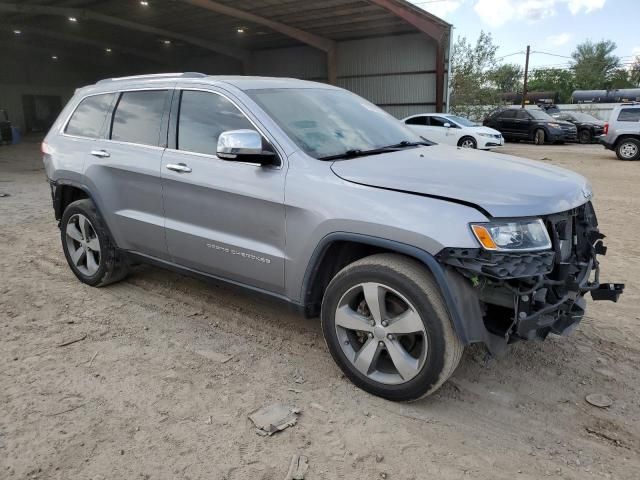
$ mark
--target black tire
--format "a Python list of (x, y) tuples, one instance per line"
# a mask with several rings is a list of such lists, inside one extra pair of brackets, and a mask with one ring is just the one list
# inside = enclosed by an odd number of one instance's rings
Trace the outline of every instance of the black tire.
[(593, 138), (592, 133), (589, 129), (583, 129), (579, 131), (578, 136), (578, 140), (580, 144), (588, 144), (592, 143)]
[[(477, 142), (473, 137), (469, 136), (463, 136), (459, 141), (457, 145), (459, 147), (464, 148), (468, 148), (477, 149)], [(465, 145), (470, 145), (466, 147), (462, 146)]]
[(538, 145), (542, 145), (545, 143), (545, 139), (546, 135), (544, 130), (542, 129), (536, 129), (534, 132), (534, 144)]
[(640, 159), (640, 140), (635, 138), (624, 138), (617, 143), (616, 150), (615, 149), (618, 159), (628, 161), (634, 161)]
[[(410, 258), (394, 254), (377, 254), (357, 261), (344, 268), (332, 279), (325, 292), (322, 304), (321, 319), (324, 338), (333, 358), (344, 373), (355, 385), (372, 394), (394, 401), (406, 401), (415, 400), (433, 393), (452, 375), (460, 361), (464, 348), (454, 330), (439, 288), (424, 265)], [(388, 384), (375, 381), (359, 371), (345, 353), (337, 333), (335, 318), (337, 309), (342, 298), (360, 284), (374, 282), (388, 286), (406, 298), (418, 313), (426, 332), (426, 351), (423, 363), (417, 375), (402, 384)]]
[[(128, 264), (123, 254), (117, 249), (105, 224), (98, 212), (93, 202), (89, 199), (81, 199), (68, 205), (63, 213), (60, 225), (63, 250), (70, 268), (79, 280), (91, 286), (100, 287), (116, 282), (124, 278), (128, 272)], [(74, 262), (71, 256), (67, 231), (70, 226), (69, 221), (81, 215), (86, 217), (99, 243), (98, 267), (94, 274), (88, 274), (80, 269)]]

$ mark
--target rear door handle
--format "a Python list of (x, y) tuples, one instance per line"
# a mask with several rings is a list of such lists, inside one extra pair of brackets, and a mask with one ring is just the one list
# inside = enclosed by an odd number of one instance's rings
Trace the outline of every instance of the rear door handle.
[(110, 157), (110, 154), (105, 150), (93, 150), (89, 153), (92, 155), (97, 157), (104, 158)]
[(177, 164), (167, 164), (166, 167), (169, 171), (170, 170), (180, 173), (191, 173), (192, 169), (185, 164), (184, 163), (181, 163)]

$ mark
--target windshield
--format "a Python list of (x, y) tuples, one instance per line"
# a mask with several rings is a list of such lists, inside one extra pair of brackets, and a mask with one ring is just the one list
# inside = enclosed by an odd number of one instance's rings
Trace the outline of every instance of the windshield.
[(593, 122), (597, 123), (601, 122), (601, 121), (591, 115), (579, 112), (571, 112), (569, 115), (578, 121), (583, 122)]
[(449, 119), (460, 125), (464, 126), (465, 127), (470, 127), (477, 126), (477, 124), (473, 122), (466, 118), (457, 116), (455, 115), (448, 115), (444, 117), (448, 119)]
[(345, 154), (351, 151), (369, 151), (405, 142), (418, 143), (424, 141), (396, 119), (376, 106), (358, 96), (347, 91), (317, 88), (271, 89), (250, 90), (246, 92), (285, 132), (295, 143), (309, 155), (318, 159)]
[(555, 121), (555, 119), (545, 112), (541, 110), (531, 109), (527, 109), (527, 111), (531, 114), (534, 119), (539, 120), (551, 121)]

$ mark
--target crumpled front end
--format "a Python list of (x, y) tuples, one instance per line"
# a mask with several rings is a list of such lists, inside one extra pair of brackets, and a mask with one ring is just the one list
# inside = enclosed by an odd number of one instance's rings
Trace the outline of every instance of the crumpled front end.
[(576, 328), (585, 313), (585, 295), (589, 292), (594, 300), (604, 300), (617, 301), (624, 288), (623, 284), (600, 283), (598, 255), (604, 255), (606, 251), (592, 204), (588, 203), (569, 211), (543, 217), (547, 229), (552, 242), (552, 249), (534, 252), (499, 252), (480, 249), (462, 249), (446, 248), (437, 255), (438, 260), (463, 276), (472, 286), (466, 291), (477, 296), (485, 327), (493, 339), (500, 338), (509, 343), (521, 340), (542, 340), (550, 333), (566, 335)]

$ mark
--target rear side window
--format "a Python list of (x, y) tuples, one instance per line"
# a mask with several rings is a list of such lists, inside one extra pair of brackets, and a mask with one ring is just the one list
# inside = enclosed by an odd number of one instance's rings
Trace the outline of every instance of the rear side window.
[(112, 93), (107, 94), (93, 95), (82, 100), (72, 115), (65, 129), (66, 134), (91, 138), (99, 138), (107, 114), (116, 94)]
[(150, 91), (141, 91), (123, 92), (114, 112), (112, 127), (111, 138), (113, 140), (152, 146), (158, 146), (160, 133), (167, 94), (166, 90), (154, 90)]
[(214, 93), (198, 91), (182, 91), (181, 102), (179, 111), (177, 148), (180, 150), (213, 155), (217, 153), (217, 143), (219, 135), (225, 131), (243, 129), (255, 129), (245, 116), (228, 100), (220, 95)]
[(632, 122), (636, 122), (640, 121), (640, 108), (622, 108), (617, 119), (619, 121)]
[(426, 126), (427, 124), (427, 117), (423, 116), (418, 116), (420, 117), (414, 117), (406, 120), (405, 123), (409, 125), (415, 125)]

